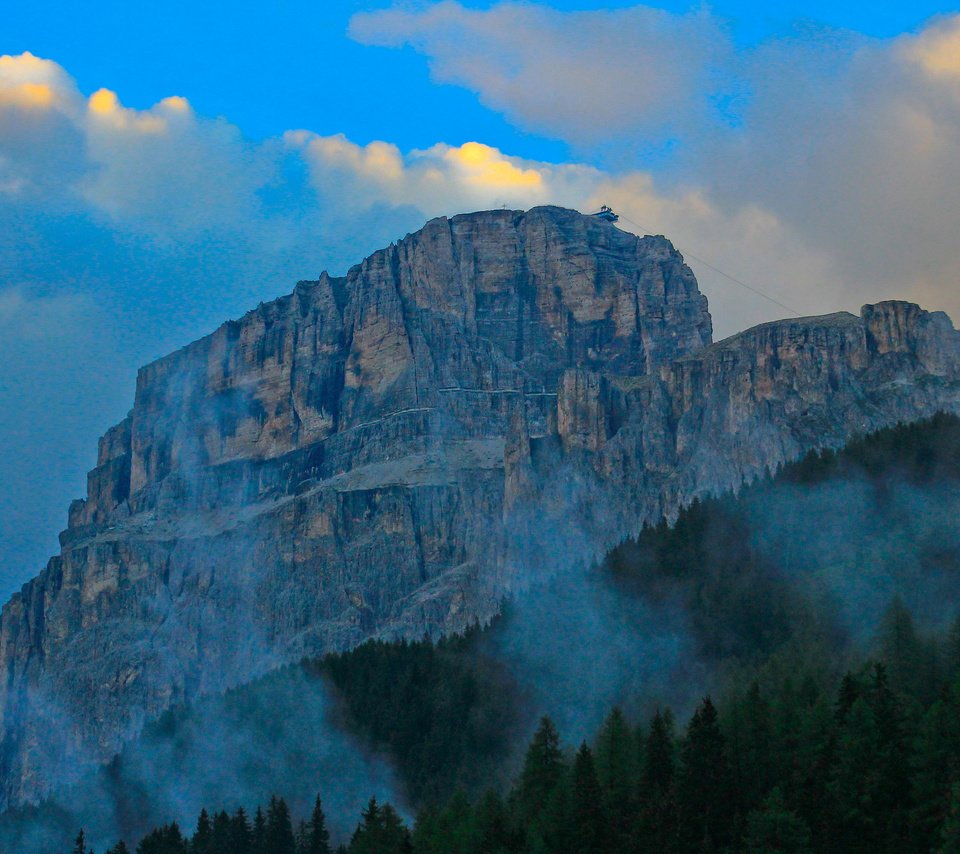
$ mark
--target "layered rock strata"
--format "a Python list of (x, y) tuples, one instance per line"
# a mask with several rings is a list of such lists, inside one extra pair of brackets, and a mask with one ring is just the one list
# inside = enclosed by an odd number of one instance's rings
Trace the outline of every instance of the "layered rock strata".
[(280, 663), (382, 637), (437, 635), (494, 615), (504, 594), (537, 577), (592, 558), (640, 526), (698, 496), (729, 488), (813, 447), (842, 444), (850, 435), (946, 409), (960, 412), (960, 337), (946, 317), (903, 302), (867, 306), (860, 317), (844, 314), (771, 323), (711, 346), (707, 303), (679, 254), (663, 237), (639, 238), (572, 211), (548, 207), (525, 212), (493, 211), (435, 220), (337, 278), (326, 274), (140, 371), (132, 413), (103, 437), (85, 500), (73, 502), (58, 557), (4, 607), (0, 621), (1, 803), (31, 801), (91, 763), (105, 760), (149, 719), (171, 704), (241, 683)]

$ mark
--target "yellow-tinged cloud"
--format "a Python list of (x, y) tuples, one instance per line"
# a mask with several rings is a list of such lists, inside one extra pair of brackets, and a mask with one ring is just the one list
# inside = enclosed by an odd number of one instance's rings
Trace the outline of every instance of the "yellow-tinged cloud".
[(373, 204), (416, 205), (426, 212), (448, 212), (500, 206), (506, 204), (525, 207), (548, 202), (582, 197), (582, 187), (595, 181), (595, 171), (575, 164), (548, 164), (511, 157), (494, 147), (473, 141), (457, 146), (439, 143), (427, 149), (404, 153), (395, 145), (380, 140), (359, 146), (342, 135), (323, 137), (304, 131), (294, 131), (285, 135), (287, 146), (300, 151), (311, 168), (312, 181), (322, 197), (337, 197), (337, 204), (345, 209), (360, 209)]
[(18, 107), (22, 109), (47, 109), (53, 105), (55, 98), (54, 90), (47, 84), (39, 83), (24, 83), (17, 85), (0, 88), (0, 105), (8, 105)]
[(464, 172), (464, 178), (467, 182), (477, 185), (500, 189), (511, 188), (541, 188), (544, 179), (536, 169), (519, 167), (496, 148), (477, 142), (466, 142), (458, 148), (451, 148), (446, 153), (446, 157)]
[(931, 77), (960, 79), (960, 14), (945, 19), (938, 25), (929, 28), (916, 38), (911, 40), (906, 49), (907, 56), (915, 62), (919, 63)]
[(188, 100), (181, 96), (170, 96), (163, 99), (159, 102), (158, 107), (178, 112), (189, 112), (191, 108)]
[(141, 133), (162, 133), (166, 128), (166, 123), (163, 117), (152, 111), (139, 111), (124, 107), (121, 103), (116, 93), (106, 88), (101, 88), (92, 94), (88, 100), (88, 109), (92, 115), (120, 130), (130, 130)]
[(111, 114), (120, 107), (117, 94), (107, 88), (101, 88), (91, 95), (88, 102), (91, 111), (102, 115)]
[(41, 59), (28, 52), (20, 55), (0, 55), (0, 106), (8, 106), (28, 110), (45, 110), (54, 106), (58, 101), (62, 92), (67, 89), (66, 77), (59, 65), (48, 60)]

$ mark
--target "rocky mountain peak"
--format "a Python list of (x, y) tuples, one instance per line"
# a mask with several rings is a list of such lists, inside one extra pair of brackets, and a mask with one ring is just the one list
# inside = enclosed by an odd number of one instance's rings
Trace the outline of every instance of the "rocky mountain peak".
[(640, 238), (574, 211), (543, 206), (529, 211), (489, 211), (434, 220), (337, 277), (325, 274), (139, 371), (133, 411), (103, 436), (85, 499), (72, 503), (60, 553), (4, 607), (0, 621), (0, 802), (34, 800), (90, 764), (105, 760), (149, 719), (174, 703), (241, 683), (281, 663), (354, 645), (369, 637), (434, 636), (494, 615), (506, 591), (593, 556), (698, 495), (727, 489), (815, 446), (841, 443), (854, 433), (960, 406), (957, 334), (947, 318), (902, 302), (867, 306), (860, 318), (845, 314), (770, 323), (713, 345), (706, 301), (679, 253), (662, 237)]

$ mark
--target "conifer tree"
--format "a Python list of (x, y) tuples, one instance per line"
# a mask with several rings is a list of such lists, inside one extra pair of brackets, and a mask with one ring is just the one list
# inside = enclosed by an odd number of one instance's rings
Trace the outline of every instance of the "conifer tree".
[(606, 850), (605, 822), (603, 797), (592, 754), (587, 745), (583, 742), (574, 761), (572, 784), (573, 818), (572, 847), (574, 851), (582, 852)]
[(268, 854), (267, 847), (267, 830), (266, 821), (261, 808), (258, 804), (253, 823), (252, 832), (251, 846), (253, 854)]
[(554, 790), (562, 778), (564, 767), (558, 732), (550, 718), (544, 715), (526, 753), (520, 781), (519, 797), (523, 816), (527, 822), (535, 823), (544, 811)]
[(722, 848), (728, 841), (728, 833), (736, 806), (733, 802), (727, 758), (725, 754), (725, 738), (720, 729), (717, 710), (708, 696), (696, 710), (689, 724), (682, 749), (682, 763), (679, 784), (679, 804), (686, 833), (694, 844), (706, 844), (716, 849)]
[(269, 804), (266, 819), (266, 844), (267, 854), (296, 854), (296, 845), (289, 808), (283, 798), (272, 796)]
[(309, 822), (306, 829), (306, 854), (330, 854), (329, 835), (326, 825), (326, 820), (319, 793), (316, 798)]
[(861, 697), (854, 702), (846, 715), (838, 737), (836, 761), (831, 773), (829, 788), (832, 813), (831, 843), (836, 851), (869, 854), (881, 850), (881, 835), (877, 826), (878, 818), (876, 807), (879, 772), (878, 762), (880, 737), (873, 711), (865, 698)]
[(400, 817), (390, 804), (378, 805), (375, 798), (371, 798), (366, 809), (362, 812), (362, 819), (353, 836), (348, 850), (350, 854), (404, 854), (412, 850), (410, 836)]
[(226, 811), (222, 810), (215, 814), (212, 823), (212, 828), (209, 849), (212, 854), (232, 854), (230, 848), (232, 841), (232, 820)]
[(87, 854), (87, 850), (85, 844), (85, 837), (84, 830), (81, 828), (75, 840), (72, 854)]
[(843, 724), (849, 712), (858, 698), (861, 696), (861, 688), (857, 680), (852, 674), (848, 672), (843, 677), (835, 706), (835, 716), (838, 723)]
[(211, 848), (212, 828), (206, 808), (202, 808), (198, 817), (195, 831), (191, 841), (191, 854), (208, 854)]
[(245, 810), (240, 805), (230, 820), (230, 854), (253, 854), (253, 833)]
[(614, 852), (629, 847), (637, 812), (636, 785), (639, 773), (635, 738), (627, 721), (620, 708), (614, 708), (603, 724), (597, 740), (596, 772), (603, 794), (603, 806), (608, 825), (608, 843)]
[(675, 738), (673, 730), (673, 717), (669, 710), (662, 712), (658, 709), (653, 717), (645, 744), (642, 780), (645, 793), (650, 798), (662, 797), (670, 788), (673, 782), (675, 767)]

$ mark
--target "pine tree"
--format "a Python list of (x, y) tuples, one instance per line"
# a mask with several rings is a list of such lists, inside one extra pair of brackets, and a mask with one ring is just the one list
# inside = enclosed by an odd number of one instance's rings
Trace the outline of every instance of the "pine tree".
[(130, 854), (129, 848), (123, 840), (120, 840), (114, 847), (107, 850), (106, 854)]
[(909, 806), (910, 782), (909, 754), (905, 737), (903, 713), (898, 699), (889, 686), (886, 667), (878, 662), (874, 667), (868, 698), (872, 708), (878, 736), (878, 773), (875, 806), (880, 838), (888, 851), (897, 852), (904, 850), (907, 844), (907, 810)]
[(535, 823), (546, 807), (552, 793), (562, 778), (564, 767), (558, 732), (549, 717), (544, 716), (526, 753), (520, 783), (519, 797), (523, 816), (528, 823)]
[(209, 850), (213, 854), (234, 854), (231, 850), (232, 838), (232, 820), (226, 811), (221, 811), (216, 813), (213, 819)]
[(949, 812), (951, 787), (960, 770), (960, 681), (944, 691), (941, 696), (927, 711), (920, 723), (916, 739), (915, 766), (912, 782), (914, 809), (912, 822), (919, 846), (927, 850), (935, 848), (939, 831)]
[(289, 809), (284, 799), (272, 796), (269, 804), (266, 819), (266, 834), (267, 854), (296, 854), (296, 842), (294, 837)]
[(208, 854), (211, 846), (212, 829), (208, 814), (205, 808), (202, 808), (198, 817), (195, 831), (191, 841), (191, 854)]
[(318, 793), (306, 831), (306, 854), (330, 854), (329, 835), (326, 825), (326, 819), (322, 807), (321, 799)]
[(573, 850), (579, 852), (597, 851), (606, 850), (603, 796), (591, 751), (584, 742), (579, 750), (574, 761), (572, 784), (573, 816)]
[(258, 804), (253, 823), (251, 843), (251, 847), (253, 854), (273, 854), (267, 851), (267, 830), (266, 821), (261, 808)]
[(348, 854), (405, 854), (413, 851), (409, 833), (400, 817), (390, 804), (379, 806), (375, 798), (371, 798), (366, 809), (362, 812), (362, 818), (351, 840)]
[(253, 854), (253, 833), (245, 810), (240, 805), (230, 820), (230, 854)]
[(650, 729), (645, 741), (642, 780), (642, 791), (644, 802), (638, 836), (639, 849), (666, 853), (677, 850), (679, 827), (679, 813), (675, 789), (676, 765), (676, 743), (673, 726), (673, 717), (669, 709), (661, 712), (659, 708), (651, 722)]
[(861, 695), (861, 688), (857, 680), (852, 674), (848, 672), (844, 676), (841, 683), (835, 708), (835, 716), (838, 723), (843, 724), (849, 712), (856, 701)]
[(952, 623), (951, 628), (947, 636), (945, 661), (947, 670), (947, 677), (952, 681), (960, 676), (960, 615), (959, 613)]
[(854, 702), (846, 715), (838, 738), (836, 759), (829, 783), (831, 818), (829, 832), (831, 849), (846, 854), (874, 854), (882, 849), (876, 806), (879, 772), (878, 764), (880, 737), (872, 709), (866, 699), (861, 697)]
[(935, 697), (937, 689), (937, 676), (936, 651), (923, 643), (916, 633), (912, 616), (900, 597), (896, 596), (881, 619), (878, 635), (879, 653), (887, 668), (891, 687), (896, 692), (930, 701)]
[(673, 730), (673, 717), (669, 710), (662, 712), (658, 709), (651, 722), (650, 729), (645, 744), (642, 780), (644, 792), (648, 798), (662, 797), (670, 788), (673, 782), (675, 767), (675, 738)]
[(142, 840), (137, 847), (137, 854), (189, 854), (190, 847), (188, 842), (183, 836), (177, 822), (172, 823), (155, 829)]
[(727, 843), (731, 822), (736, 806), (733, 802), (728, 764), (725, 752), (725, 739), (720, 729), (717, 710), (708, 696), (698, 708), (690, 722), (682, 748), (682, 762), (678, 793), (681, 813), (685, 831), (693, 845), (709, 845), (719, 850)]
[[(748, 804), (759, 804), (765, 794), (769, 792), (777, 775), (775, 759), (779, 752), (774, 750), (774, 738), (770, 704), (762, 695), (757, 683), (753, 682), (739, 707), (737, 748), (734, 754), (737, 771), (737, 784), (743, 793), (744, 801)], [(798, 723), (794, 721), (787, 731), (796, 733)]]
[(371, 797), (366, 808), (361, 814), (361, 821), (358, 825), (353, 835), (348, 849), (351, 854), (379, 854), (377, 847), (380, 843), (383, 826), (383, 820), (380, 807), (377, 802), (375, 797)]
[(596, 771), (603, 794), (603, 806), (608, 825), (608, 844), (613, 852), (625, 849), (629, 846), (637, 816), (636, 782), (639, 776), (637, 761), (636, 743), (629, 724), (619, 708), (614, 709), (603, 724), (597, 740)]

